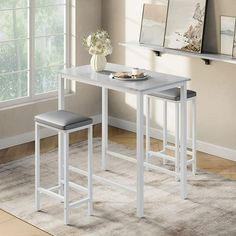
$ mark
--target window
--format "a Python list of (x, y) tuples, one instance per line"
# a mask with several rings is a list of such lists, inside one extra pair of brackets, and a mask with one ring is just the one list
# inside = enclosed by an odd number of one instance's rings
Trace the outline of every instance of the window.
[(67, 63), (66, 44), (67, 33), (66, 24), (66, 12), (67, 5), (65, 0), (0, 0), (0, 105), (13, 104), (20, 102), (49, 96), (50, 94), (54, 94), (57, 89), (57, 81), (56, 77), (57, 71), (65, 67)]

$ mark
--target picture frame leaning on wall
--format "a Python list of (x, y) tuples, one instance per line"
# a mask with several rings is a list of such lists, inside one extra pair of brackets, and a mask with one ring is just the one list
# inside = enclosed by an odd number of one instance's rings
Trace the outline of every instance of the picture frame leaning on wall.
[(233, 44), (232, 57), (235, 58), (236, 58), (236, 16), (235, 18), (235, 23), (234, 36)]
[(165, 47), (168, 48), (184, 51), (197, 53), (201, 53), (202, 51), (205, 23), (207, 8), (207, 0), (169, 0), (168, 14), (166, 30), (165, 41)]
[(141, 24), (139, 42), (141, 44), (160, 46), (164, 47), (164, 43), (166, 28), (167, 16), (168, 12), (168, 8), (169, 0), (156, 0), (154, 4), (143, 4), (143, 10)]
[(226, 55), (232, 56), (234, 53), (234, 45), (235, 31), (236, 21), (236, 17), (222, 15), (221, 17), (220, 15), (220, 50), (221, 54)]

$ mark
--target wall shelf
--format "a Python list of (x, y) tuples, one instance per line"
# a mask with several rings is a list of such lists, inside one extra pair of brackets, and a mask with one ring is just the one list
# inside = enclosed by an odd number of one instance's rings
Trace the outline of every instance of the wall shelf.
[(152, 50), (157, 56), (161, 56), (161, 54), (170, 54), (174, 55), (185, 56), (194, 58), (198, 58), (204, 61), (206, 65), (210, 65), (211, 61), (216, 61), (234, 64), (236, 64), (236, 58), (234, 58), (231, 56), (219, 54), (209, 53), (195, 53), (182, 51), (171, 49), (166, 48), (158, 46), (152, 45), (141, 44), (137, 42), (127, 42), (123, 43), (120, 43), (121, 46), (130, 47), (137, 47)]

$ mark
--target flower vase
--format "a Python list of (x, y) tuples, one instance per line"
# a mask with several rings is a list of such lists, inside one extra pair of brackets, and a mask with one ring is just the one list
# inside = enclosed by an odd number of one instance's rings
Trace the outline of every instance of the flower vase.
[(93, 55), (92, 56), (90, 62), (92, 69), (97, 72), (102, 71), (104, 70), (107, 63), (106, 57), (103, 55), (99, 55), (95, 54)]

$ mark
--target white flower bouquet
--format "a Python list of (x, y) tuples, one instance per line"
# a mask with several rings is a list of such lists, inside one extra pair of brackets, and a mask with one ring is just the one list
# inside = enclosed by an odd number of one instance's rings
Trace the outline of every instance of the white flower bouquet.
[(112, 49), (111, 40), (109, 35), (106, 31), (102, 30), (96, 30), (98, 31), (91, 33), (87, 38), (86, 36), (83, 40), (83, 43), (84, 47), (88, 50), (89, 54), (94, 55), (102, 55), (106, 56), (111, 54), (112, 53)]

